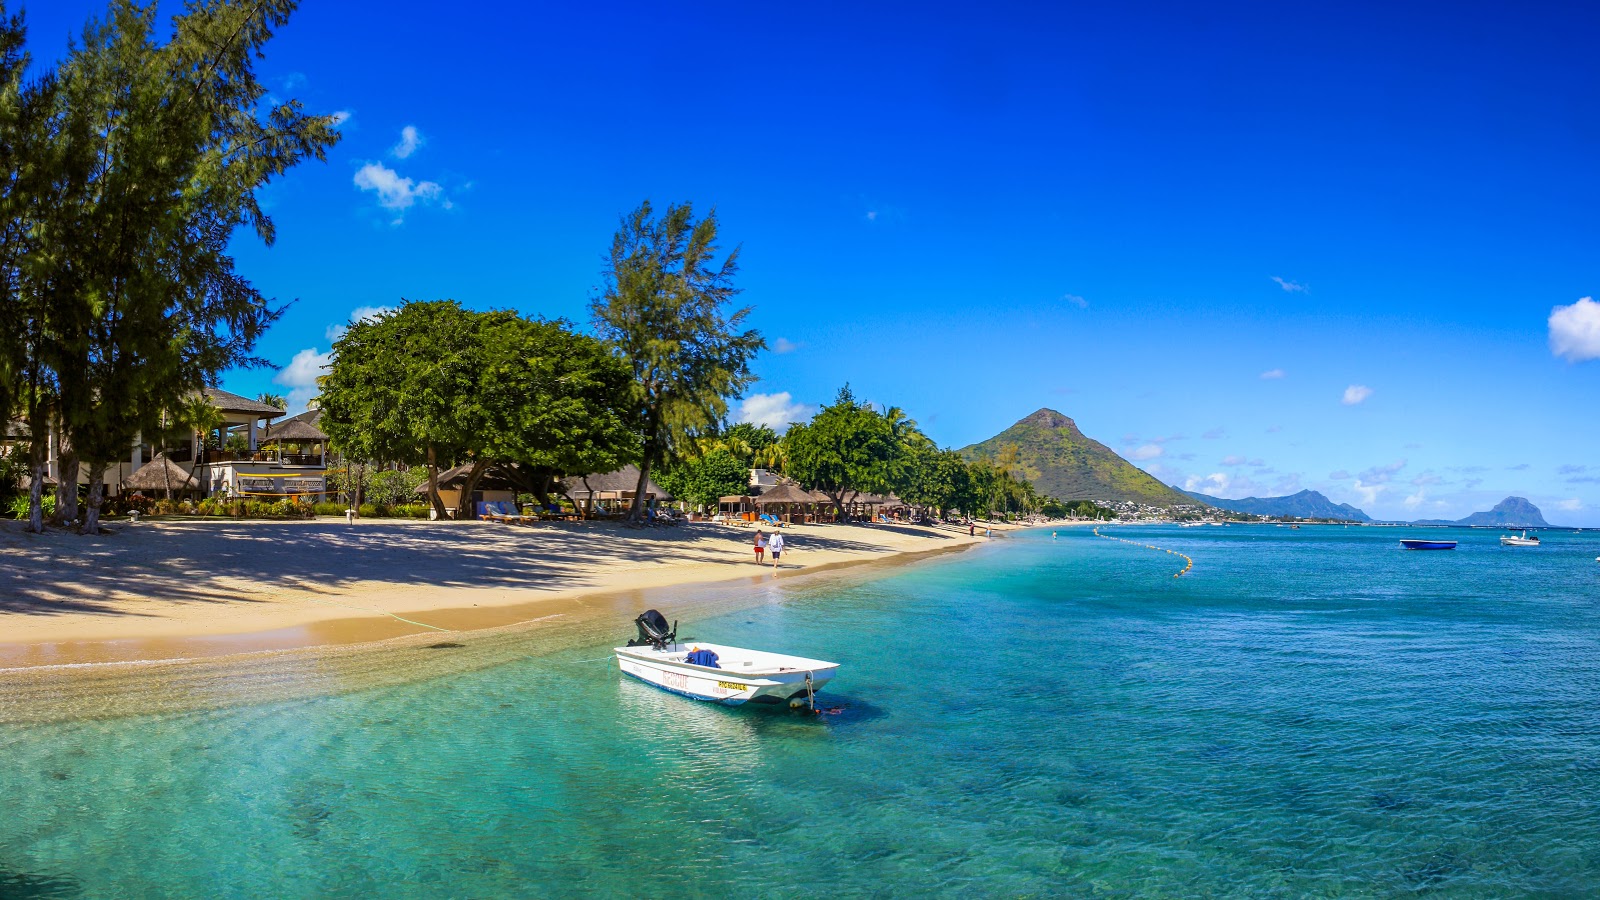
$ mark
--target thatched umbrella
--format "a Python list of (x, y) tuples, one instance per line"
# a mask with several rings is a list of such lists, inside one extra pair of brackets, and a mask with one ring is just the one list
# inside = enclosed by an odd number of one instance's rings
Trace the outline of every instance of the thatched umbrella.
[(812, 494), (794, 483), (786, 481), (766, 491), (752, 500), (757, 507), (764, 507), (781, 505), (785, 507), (784, 513), (787, 518), (790, 512), (789, 507), (796, 504), (807, 505), (816, 502)]
[(142, 467), (123, 483), (123, 492), (136, 491), (145, 492), (166, 491), (169, 499), (173, 491), (200, 491), (200, 486), (192, 474), (182, 469), (179, 465), (168, 459), (165, 453), (159, 453), (147, 464)]

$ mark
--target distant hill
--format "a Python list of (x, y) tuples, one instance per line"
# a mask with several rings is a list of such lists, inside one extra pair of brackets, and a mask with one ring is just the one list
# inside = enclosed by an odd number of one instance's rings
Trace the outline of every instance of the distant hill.
[(1063, 500), (1130, 501), (1161, 507), (1197, 505), (1194, 499), (1172, 489), (1125, 460), (1104, 445), (1085, 436), (1069, 417), (1050, 409), (1040, 409), (994, 437), (962, 449), (960, 454), (969, 459), (983, 457), (996, 458), (1006, 445), (1017, 444), (1021, 473), (1040, 493)]
[(1274, 517), (1320, 518), (1364, 522), (1371, 522), (1370, 517), (1358, 508), (1348, 504), (1335, 504), (1319, 492), (1311, 490), (1303, 490), (1295, 494), (1279, 497), (1227, 499), (1186, 491), (1181, 492), (1203, 503), (1223, 509), (1255, 515), (1262, 515)]
[(1503, 527), (1549, 527), (1548, 523), (1543, 519), (1541, 511), (1527, 499), (1519, 497), (1508, 497), (1487, 512), (1476, 512), (1462, 519), (1453, 521), (1439, 520), (1421, 520), (1415, 524)]

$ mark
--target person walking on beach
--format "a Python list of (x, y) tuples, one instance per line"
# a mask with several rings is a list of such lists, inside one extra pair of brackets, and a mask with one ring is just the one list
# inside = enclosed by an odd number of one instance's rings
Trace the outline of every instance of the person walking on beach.
[(780, 533), (775, 533), (769, 540), (767, 545), (771, 552), (771, 556), (773, 564), (773, 574), (776, 575), (776, 571), (779, 566), (779, 561), (785, 546), (783, 535)]
[(755, 535), (754, 542), (754, 550), (756, 562), (760, 565), (763, 561), (763, 555), (768, 544), (768, 539), (762, 530), (758, 529)]

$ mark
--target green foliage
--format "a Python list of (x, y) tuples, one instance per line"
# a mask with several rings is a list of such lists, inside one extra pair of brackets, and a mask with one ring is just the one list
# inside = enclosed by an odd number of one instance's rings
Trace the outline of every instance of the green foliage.
[[(11, 517), (17, 519), (26, 519), (29, 515), (29, 497), (26, 493), (11, 497), (8, 507)], [(55, 494), (51, 492), (46, 492), (41, 499), (43, 514), (48, 517), (54, 515), (56, 504)]]
[(660, 470), (657, 477), (658, 483), (676, 498), (698, 506), (714, 506), (722, 496), (745, 494), (749, 489), (749, 467), (728, 450), (719, 448), (703, 456), (679, 461)]
[[(334, 361), (321, 383), (322, 426), (346, 458), (441, 466), (470, 459), (482, 464), (515, 464), (555, 474), (614, 470), (637, 456), (637, 438), (629, 417), (630, 371), (596, 339), (575, 333), (562, 322), (527, 320), (509, 311), (472, 312), (451, 301), (407, 302), (391, 314), (358, 322), (333, 346)], [(393, 502), (412, 499), (391, 494)]]
[(949, 511), (954, 510), (970, 515), (976, 511), (977, 499), (969, 466), (956, 451), (925, 447), (915, 450), (906, 468), (906, 477), (900, 492), (901, 499), (914, 505), (930, 507), (942, 516)]
[(899, 421), (878, 413), (865, 404), (858, 403), (847, 385), (839, 391), (834, 403), (823, 408), (809, 423), (792, 425), (783, 439), (788, 474), (804, 485), (824, 492), (833, 499), (841, 516), (851, 496), (860, 491), (887, 492), (895, 488), (903, 473), (907, 448), (900, 432), (903, 428)]
[[(751, 309), (725, 310), (738, 293), (732, 282), (737, 270), (737, 248), (717, 264), (718, 225), (715, 211), (696, 223), (690, 204), (669, 206), (658, 219), (648, 200), (623, 219), (610, 250), (604, 293), (590, 305), (598, 335), (612, 344), (631, 368), (633, 387), (628, 422), (635, 423), (643, 438), (640, 453), (641, 478), (648, 476), (653, 468), (693, 455), (693, 440), (725, 419), (728, 398), (738, 396), (754, 379), (748, 364), (766, 343), (756, 330), (742, 328)], [(631, 520), (640, 520), (644, 509), (642, 496), (628, 513)]]
[(415, 502), (417, 496), (416, 489), (428, 480), (426, 470), (419, 467), (415, 467), (405, 470), (383, 470), (377, 471), (367, 470), (367, 482), (363, 492), (363, 497), (373, 503), (386, 506), (398, 506)]
[[(21, 33), (13, 23), (0, 30), (0, 85), (0, 145), (28, 162), (0, 187), (0, 283), (4, 286), (1, 344), (9, 355), (0, 370), (10, 383), (27, 385), (20, 403), (35, 432), (57, 422), (92, 474), (87, 532), (94, 532), (104, 466), (123, 457), (137, 433), (155, 434), (184, 400), (228, 368), (262, 363), (250, 354), (256, 340), (279, 312), (236, 270), (229, 250), (235, 231), (246, 226), (270, 246), (274, 229), (256, 199), (256, 191), (306, 158), (321, 158), (338, 139), (330, 117), (310, 116), (293, 100), (262, 112), (265, 93), (253, 69), (273, 31), (286, 23), (294, 0), (196, 0), (158, 29), (156, 5), (112, 0), (106, 20), (91, 23), (54, 73), (33, 85), (20, 86), (13, 64)], [(13, 409), (8, 391), (0, 413)]]
[(320, 516), (329, 516), (344, 517), (347, 507), (344, 503), (331, 502), (317, 502), (313, 506), (315, 515)]

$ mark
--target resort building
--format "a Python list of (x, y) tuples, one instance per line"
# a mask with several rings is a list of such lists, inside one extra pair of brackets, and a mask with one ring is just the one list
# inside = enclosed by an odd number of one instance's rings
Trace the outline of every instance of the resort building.
[[(329, 462), (326, 435), (316, 427), (321, 413), (317, 409), (273, 424), (286, 410), (214, 388), (205, 388), (203, 394), (219, 412), (223, 424), (205, 433), (196, 432), (175, 446), (153, 447), (140, 436), (125, 460), (105, 470), (106, 496), (113, 497), (134, 491), (151, 492), (145, 483), (166, 485), (172, 478), (168, 465), (183, 473), (183, 491), (204, 496), (224, 496), (230, 498), (279, 499), (287, 497), (318, 499), (326, 492), (326, 474)], [(60, 477), (62, 448), (58, 434), (48, 434), (47, 486), (54, 486)], [(6, 434), (8, 444), (29, 440), (26, 427), (13, 423)], [(158, 457), (165, 463), (144, 478), (135, 478)], [(88, 484), (90, 472), (80, 467), (79, 484)]]

